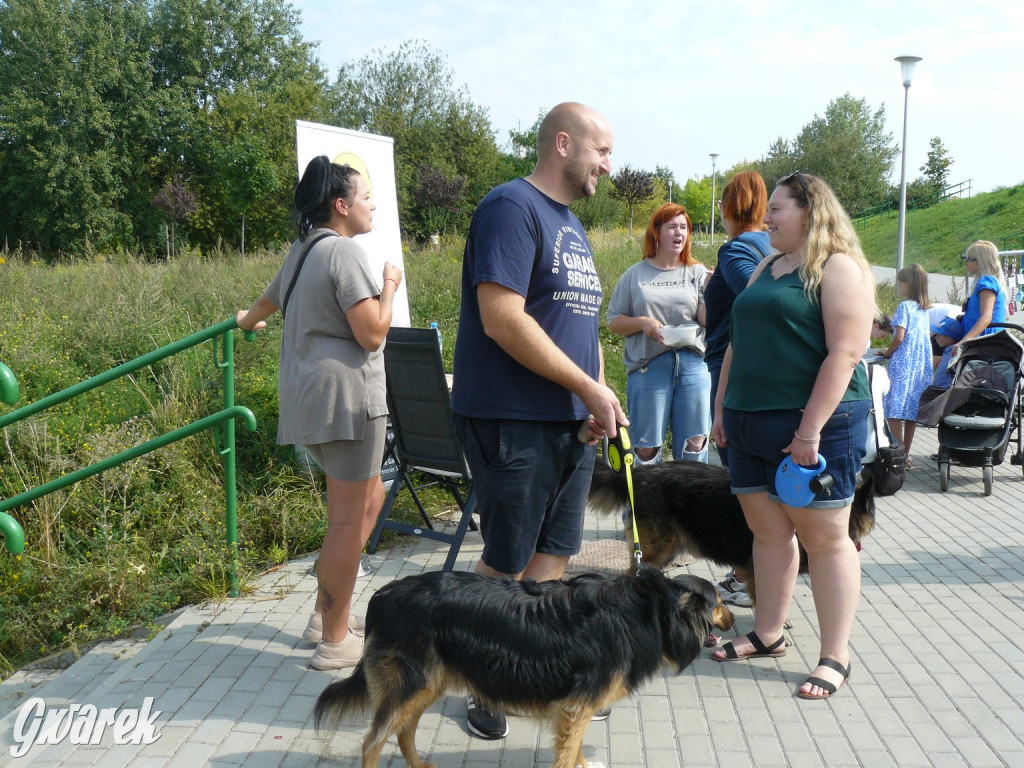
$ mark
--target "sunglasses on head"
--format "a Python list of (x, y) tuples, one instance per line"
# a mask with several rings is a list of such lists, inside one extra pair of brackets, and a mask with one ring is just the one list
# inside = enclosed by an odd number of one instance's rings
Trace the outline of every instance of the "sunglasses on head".
[(796, 180), (800, 186), (805, 196), (809, 193), (809, 186), (805, 176), (801, 171), (797, 170), (779, 180), (777, 186), (785, 184), (792, 180)]

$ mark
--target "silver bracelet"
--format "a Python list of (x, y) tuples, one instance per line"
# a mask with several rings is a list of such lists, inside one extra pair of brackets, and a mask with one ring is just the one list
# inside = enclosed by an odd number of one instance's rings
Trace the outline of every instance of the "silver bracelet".
[(820, 441), (820, 436), (813, 438), (806, 438), (801, 436), (796, 432), (794, 432), (794, 437), (798, 440), (805, 442), (812, 443)]

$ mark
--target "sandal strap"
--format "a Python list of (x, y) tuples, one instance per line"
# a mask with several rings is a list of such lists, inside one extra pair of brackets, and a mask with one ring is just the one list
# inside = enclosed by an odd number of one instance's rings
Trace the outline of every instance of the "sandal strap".
[(805, 684), (809, 683), (813, 686), (819, 687), (828, 692), (828, 695), (834, 694), (837, 690), (837, 686), (834, 684), (821, 678), (814, 676), (810, 676), (805, 680)]
[(766, 647), (755, 632), (752, 631), (744, 636), (748, 639), (754, 649), (753, 653), (746, 654), (742, 657), (740, 657), (732, 641), (725, 643), (722, 648), (726, 655), (726, 659), (734, 660), (759, 656), (769, 655), (783, 645), (785, 639), (784, 635), (779, 637), (777, 641)]
[(725, 653), (727, 659), (739, 659), (739, 656), (732, 641), (730, 641), (725, 643), (722, 647), (722, 649)]
[(768, 654), (779, 648), (784, 642), (784, 635), (779, 637), (776, 641), (769, 646), (765, 645), (754, 631), (750, 631), (746, 636), (757, 653), (762, 654)]
[[(829, 668), (841, 674), (844, 680), (849, 678), (852, 665), (852, 661), (848, 666), (845, 667), (833, 659), (826, 657), (824, 657), (818, 660), (818, 666), (821, 666)], [(820, 686), (824, 688), (828, 686)]]

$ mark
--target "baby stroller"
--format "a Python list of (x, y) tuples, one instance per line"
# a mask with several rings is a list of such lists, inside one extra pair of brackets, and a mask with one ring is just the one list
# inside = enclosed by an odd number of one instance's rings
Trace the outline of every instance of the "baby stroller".
[(963, 342), (951, 365), (954, 369), (952, 387), (943, 395), (942, 414), (938, 424), (938, 453), (939, 487), (942, 492), (948, 489), (951, 463), (982, 468), (985, 496), (991, 495), (994, 466), (1001, 464), (1012, 436), (1016, 436), (1016, 449), (1010, 458), (1012, 464), (1024, 467), (1022, 459), (1022, 415), (1024, 411), (1022, 384), (1024, 377), (1024, 346), (1018, 336), (1024, 337), (1024, 327), (1006, 323), (993, 323), (991, 327), (1000, 327), (1000, 331)]

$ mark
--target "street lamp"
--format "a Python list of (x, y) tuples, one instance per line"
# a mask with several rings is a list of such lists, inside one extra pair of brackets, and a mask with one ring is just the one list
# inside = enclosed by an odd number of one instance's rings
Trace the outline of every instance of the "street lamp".
[(915, 56), (898, 56), (894, 60), (900, 62), (902, 80), (905, 91), (902, 156), (901, 163), (901, 178), (898, 229), (898, 244), (896, 270), (902, 269), (904, 260), (905, 221), (906, 211), (906, 147), (907, 125), (907, 108), (909, 96), (909, 90), (915, 64), (923, 58)]
[(716, 203), (715, 196), (715, 182), (716, 178), (715, 169), (715, 165), (718, 155), (717, 153), (710, 153), (710, 157), (712, 162), (712, 189), (711, 212), (710, 220), (711, 222), (710, 230), (711, 238), (711, 247), (714, 243), (714, 220)]

